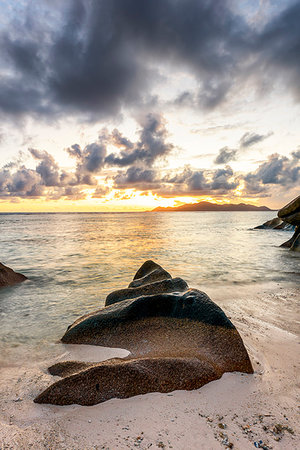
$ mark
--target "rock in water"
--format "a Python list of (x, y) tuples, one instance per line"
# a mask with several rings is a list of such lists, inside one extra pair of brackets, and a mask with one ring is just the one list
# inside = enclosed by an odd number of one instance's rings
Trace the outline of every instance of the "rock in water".
[[(122, 360), (117, 358), (100, 363), (62, 362), (50, 367), (50, 373), (66, 377), (48, 388), (34, 400), (39, 403), (50, 403), (62, 405), (76, 403), (84, 405), (92, 405), (115, 397), (124, 398), (149, 392), (168, 392), (178, 389), (196, 389), (210, 381), (220, 378), (224, 372), (240, 371), (253, 374), (252, 365), (239, 333), (225, 314), (205, 293), (195, 289), (190, 289), (183, 292), (161, 293), (122, 300), (80, 318), (69, 327), (62, 339), (63, 343), (99, 345), (129, 349), (132, 355)], [(156, 264), (148, 260), (137, 273), (136, 280), (141, 280), (157, 269)], [(150, 284), (148, 279), (144, 287)], [(174, 281), (167, 276), (167, 281)]]
[(300, 252), (300, 226), (298, 226), (298, 232), (296, 237), (294, 238), (291, 246), (291, 250), (294, 251)]
[(299, 247), (300, 243), (299, 244), (300, 238), (299, 239), (300, 227), (300, 196), (299, 196), (293, 200), (288, 204), (282, 208), (278, 212), (278, 217), (286, 222), (291, 224), (295, 226), (295, 232), (291, 239), (281, 245), (283, 247), (287, 247), (294, 251), (300, 251)]
[(294, 214), (298, 212), (299, 214), (300, 210), (300, 196), (298, 196), (289, 203), (282, 208), (278, 211), (278, 217), (282, 219), (282, 220), (286, 220), (287, 217)]
[(287, 230), (293, 230), (294, 228), (292, 225), (284, 221), (277, 217), (275, 218), (270, 220), (266, 222), (261, 225), (255, 227), (254, 229), (269, 229), (282, 230), (280, 229)]
[(20, 273), (15, 272), (10, 268), (0, 263), (0, 288), (16, 284), (26, 280), (28, 278), (27, 277)]

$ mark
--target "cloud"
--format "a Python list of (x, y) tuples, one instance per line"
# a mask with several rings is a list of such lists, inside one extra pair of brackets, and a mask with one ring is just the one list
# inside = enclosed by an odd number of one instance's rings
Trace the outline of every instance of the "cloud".
[(38, 197), (42, 195), (44, 189), (41, 183), (39, 174), (35, 171), (22, 166), (16, 171), (12, 173), (8, 169), (0, 170), (0, 197), (4, 198), (9, 196), (14, 197)]
[(131, 167), (125, 171), (120, 171), (114, 178), (114, 188), (120, 189), (133, 188), (140, 190), (151, 190), (152, 192), (164, 197), (212, 195), (226, 195), (232, 193), (234, 189), (238, 186), (239, 182), (231, 168), (227, 165), (225, 168), (212, 171), (201, 169), (193, 169), (189, 166), (185, 166), (182, 171), (176, 171), (170, 170), (163, 175), (160, 171), (151, 169), (144, 169), (137, 167)]
[(104, 166), (106, 153), (106, 149), (105, 140), (104, 136), (99, 136), (99, 141), (89, 144), (82, 149), (77, 143), (68, 148), (67, 151), (71, 157), (75, 158), (76, 162), (77, 162), (75, 175), (76, 179), (72, 184), (80, 184), (93, 185), (98, 184), (94, 176), (100, 173)]
[(259, 83), (266, 77), (279, 78), (295, 95), (295, 99), (300, 101), (299, 79), (300, 75), (299, 48), (300, 35), (299, 26), (300, 6), (299, 1), (287, 6), (279, 15), (271, 18), (262, 29), (253, 28), (231, 8), (231, 2), (224, 0), (171, 0), (142, 2), (138, 0), (87, 1), (68, 1), (59, 3), (47, 2), (37, 4), (24, 2), (18, 14), (18, 18), (3, 26), (0, 37), (3, 71), (0, 84), (0, 108), (5, 115), (17, 116), (26, 114), (48, 117), (70, 114), (85, 115), (95, 120), (117, 114), (125, 107), (135, 107), (151, 101), (160, 76), (159, 66), (171, 65), (172, 71), (184, 71), (193, 77), (196, 88), (194, 92), (183, 91), (176, 100), (178, 105), (188, 103), (197, 108), (213, 109), (226, 100), (233, 87), (252, 75)]
[(274, 133), (270, 132), (269, 133), (265, 135), (261, 135), (253, 132), (247, 132), (241, 137), (240, 142), (240, 147), (243, 148), (247, 148), (261, 142), (273, 134)]
[(259, 165), (259, 167), (253, 172), (248, 173), (244, 177), (246, 193), (251, 195), (269, 192), (272, 185), (278, 185), (288, 187), (292, 187), (299, 184), (300, 176), (300, 152), (293, 152), (290, 158), (277, 154), (270, 155), (267, 161)]
[(225, 164), (236, 159), (237, 151), (236, 149), (231, 149), (227, 147), (224, 147), (220, 149), (218, 154), (214, 161), (215, 164)]
[(257, 38), (256, 45), (256, 52), (259, 54), (257, 67), (260, 67), (261, 72), (266, 72), (272, 81), (277, 78), (281, 79), (286, 87), (291, 90), (296, 101), (300, 101), (300, 88), (299, 84), (300, 72), (300, 61), (299, 56), (300, 34), (299, 20), (300, 14), (300, 2), (296, 0), (285, 9), (279, 15), (274, 17), (272, 21), (268, 22)]
[(170, 143), (167, 143), (166, 140), (168, 133), (165, 126), (165, 122), (162, 116), (157, 114), (148, 114), (144, 120), (143, 127), (140, 132), (140, 138), (138, 142), (134, 144), (119, 133), (118, 130), (114, 130), (110, 138), (111, 143), (125, 149), (117, 155), (113, 152), (104, 159), (107, 166), (117, 166), (122, 167), (132, 165), (139, 162), (148, 166), (152, 166), (155, 161), (159, 158), (167, 156), (172, 150), (174, 146)]
[(114, 184), (114, 188), (121, 189), (134, 188), (141, 191), (148, 190), (154, 190), (160, 186), (160, 182), (159, 177), (157, 180), (157, 174), (155, 170), (132, 166), (125, 171), (119, 171), (117, 175), (113, 177)]
[(59, 166), (51, 155), (45, 151), (41, 151), (34, 149), (29, 149), (29, 151), (35, 159), (40, 161), (36, 168), (36, 172), (41, 176), (41, 180), (45, 186), (59, 186), (61, 183), (59, 172)]

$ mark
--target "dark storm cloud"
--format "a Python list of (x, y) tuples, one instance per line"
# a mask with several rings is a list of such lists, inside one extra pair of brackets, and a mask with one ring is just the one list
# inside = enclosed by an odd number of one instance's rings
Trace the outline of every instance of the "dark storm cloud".
[(81, 189), (87, 185), (93, 184), (87, 174), (68, 172), (62, 169), (48, 152), (35, 149), (29, 149), (29, 153), (37, 162), (35, 169), (28, 168), (20, 162), (5, 165), (0, 171), (0, 198), (13, 198), (17, 197), (26, 198), (38, 198), (44, 196), (48, 199), (52, 199), (69, 198), (74, 200), (84, 198), (86, 196)]
[(181, 196), (198, 195), (226, 195), (231, 193), (238, 186), (239, 182), (232, 170), (230, 166), (227, 166), (223, 169), (212, 170), (212, 171), (201, 169), (195, 170), (188, 166), (186, 166), (183, 171), (174, 175), (170, 174), (164, 177), (163, 182), (160, 188), (157, 192), (161, 195), (166, 196), (183, 195)]
[(237, 178), (230, 167), (226, 166), (225, 168), (212, 171), (201, 169), (193, 169), (188, 165), (181, 171), (174, 172), (170, 170), (167, 174), (163, 175), (158, 170), (150, 169), (145, 169), (138, 167), (131, 167), (125, 171), (120, 171), (114, 178), (114, 187), (118, 189), (135, 188), (133, 189), (152, 191), (152, 192), (165, 197), (200, 195), (219, 195), (230, 194), (238, 186), (239, 182)]
[(191, 103), (194, 107), (215, 108), (226, 99), (234, 83), (242, 80), (252, 74), (258, 79), (270, 76), (279, 78), (300, 97), (299, 81), (300, 75), (300, 29), (299, 25), (300, 5), (298, 1), (269, 22), (261, 32), (249, 27), (242, 17), (235, 15), (226, 0), (153, 0), (149, 1), (133, 0), (92, 0), (85, 2), (77, 0), (59, 3), (41, 2), (37, 6), (30, 2), (24, 13), (0, 34), (0, 44), (3, 56), (2, 67), (7, 68), (2, 74), (0, 84), (0, 107), (5, 114), (18, 115), (26, 113), (48, 116), (70, 113), (86, 113), (96, 120), (101, 116), (115, 114), (124, 106), (132, 106), (150, 101), (150, 91), (157, 80), (155, 69), (159, 64), (170, 63), (173, 69), (185, 70), (194, 76), (198, 89), (196, 94), (185, 92), (178, 97), (177, 103)]
[(112, 153), (106, 157), (105, 162), (107, 166), (117, 166), (122, 167), (132, 165), (138, 162), (151, 166), (156, 159), (163, 157), (170, 153), (173, 148), (172, 144), (165, 142), (168, 135), (162, 115), (154, 114), (148, 114), (145, 119), (143, 127), (140, 132), (140, 138), (138, 142), (134, 144), (119, 134), (118, 130), (114, 130), (110, 138), (111, 143), (125, 149), (118, 154)]
[(244, 176), (245, 186), (245, 191), (250, 194), (257, 194), (269, 191), (272, 185), (277, 185), (289, 187), (299, 185), (300, 177), (300, 156), (299, 152), (293, 152), (290, 158), (276, 154), (270, 155), (267, 161), (261, 164), (258, 169)]
[(240, 182), (236, 179), (232, 180), (232, 178), (234, 175), (233, 171), (230, 166), (227, 166), (223, 169), (219, 169), (215, 171), (214, 172), (212, 178), (211, 187), (212, 191), (217, 191), (226, 193), (227, 192), (233, 190), (237, 188)]
[(60, 180), (59, 167), (52, 156), (48, 153), (44, 151), (40, 151), (35, 149), (29, 149), (32, 156), (36, 159), (40, 161), (36, 168), (36, 172), (40, 175), (43, 182), (45, 186), (56, 186), (60, 185), (61, 181)]
[(218, 154), (214, 161), (215, 164), (225, 164), (236, 159), (237, 151), (236, 149), (231, 149), (227, 147), (224, 147), (220, 149)]
[(152, 190), (160, 186), (159, 177), (157, 180), (157, 174), (155, 170), (149, 169), (144, 169), (140, 167), (136, 167), (132, 166), (125, 171), (120, 171), (117, 175), (113, 177), (114, 183), (114, 188), (121, 189), (134, 188), (141, 191), (146, 190)]
[(68, 148), (67, 151), (71, 157), (75, 158), (77, 162), (75, 175), (76, 177), (76, 182), (73, 184), (82, 184), (93, 185), (97, 184), (96, 180), (93, 176), (100, 173), (104, 165), (105, 158), (106, 154), (106, 148), (103, 136), (102, 138), (100, 136), (98, 141), (87, 145), (84, 149), (81, 149), (79, 145), (75, 144)]
[(273, 134), (272, 132), (269, 133), (265, 135), (261, 135), (253, 132), (247, 132), (241, 137), (240, 142), (240, 147), (243, 148), (247, 148), (261, 142)]
[(300, 102), (300, 87), (299, 83), (300, 75), (300, 29), (299, 25), (300, 15), (300, 1), (296, 0), (293, 4), (288, 6), (281, 14), (268, 23), (257, 39), (256, 43), (259, 56), (259, 67), (262, 72), (266, 71), (272, 81), (278, 77), (282, 79), (287, 88), (292, 89), (295, 95), (296, 100)]

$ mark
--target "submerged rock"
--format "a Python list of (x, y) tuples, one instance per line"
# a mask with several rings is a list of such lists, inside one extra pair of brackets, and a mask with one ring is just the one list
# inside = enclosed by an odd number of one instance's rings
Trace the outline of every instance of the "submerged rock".
[(15, 271), (8, 267), (0, 263), (0, 288), (16, 284), (24, 281), (28, 278), (27, 277), (20, 273), (15, 272)]
[(283, 230), (287, 230), (289, 231), (294, 229), (293, 225), (284, 221), (277, 217), (276, 217), (254, 228), (255, 229), (266, 229)]
[(278, 212), (278, 217), (268, 221), (261, 225), (254, 228), (255, 229), (273, 229), (277, 230), (281, 229), (289, 231), (295, 231), (292, 237), (281, 245), (280, 247), (284, 247), (288, 248), (293, 251), (300, 251), (299, 247), (300, 219), (300, 195), (288, 204), (282, 208)]
[(300, 227), (298, 227), (298, 232), (296, 237), (294, 238), (290, 248), (293, 251), (300, 252)]
[[(124, 348), (132, 352), (126, 359), (117, 358), (100, 363), (60, 362), (49, 369), (52, 374), (66, 377), (50, 386), (34, 400), (39, 403), (67, 404), (76, 403), (84, 405), (92, 405), (115, 397), (124, 398), (149, 392), (169, 392), (176, 389), (195, 389), (210, 381), (220, 378), (224, 372), (240, 371), (248, 373), (253, 372), (250, 360), (239, 333), (220, 307), (215, 304), (205, 293), (195, 289), (189, 289), (184, 292), (161, 293), (120, 300), (116, 292), (115, 303), (80, 318), (71, 325), (62, 338), (62, 343), (87, 344)], [(135, 280), (143, 279), (159, 268), (151, 261), (147, 261), (137, 273)], [(126, 291), (140, 289), (136, 287), (121, 291)], [(176, 279), (167, 279), (172, 284)]]

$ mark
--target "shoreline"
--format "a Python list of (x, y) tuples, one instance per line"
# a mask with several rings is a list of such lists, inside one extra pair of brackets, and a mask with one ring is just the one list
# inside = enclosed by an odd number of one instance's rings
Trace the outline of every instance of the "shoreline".
[[(296, 449), (299, 445), (299, 427), (297, 419), (297, 384), (299, 380), (299, 345), (296, 333), (298, 327), (291, 309), (300, 299), (300, 289), (286, 284), (273, 283), (263, 290), (253, 291), (228, 289), (224, 290), (206, 289), (207, 294), (223, 308), (240, 332), (253, 364), (255, 374), (227, 373), (220, 379), (212, 382), (195, 391), (175, 391), (168, 394), (152, 393), (123, 400), (115, 399), (90, 407), (76, 405), (60, 407), (49, 405), (36, 405), (32, 399), (55, 379), (45, 372), (50, 363), (62, 359), (105, 359), (116, 356), (126, 356), (129, 352), (119, 349), (109, 349), (101, 347), (59, 345), (53, 348), (58, 354), (32, 363), (2, 366), (0, 373), (1, 390), (0, 411), (0, 448), (79, 448), (98, 449), (132, 448), (217, 449), (222, 448), (249, 449), (254, 448), (254, 442), (262, 441), (265, 448)], [(260, 314), (254, 313), (257, 304), (260, 308)], [(285, 329), (291, 328), (294, 333)]]

